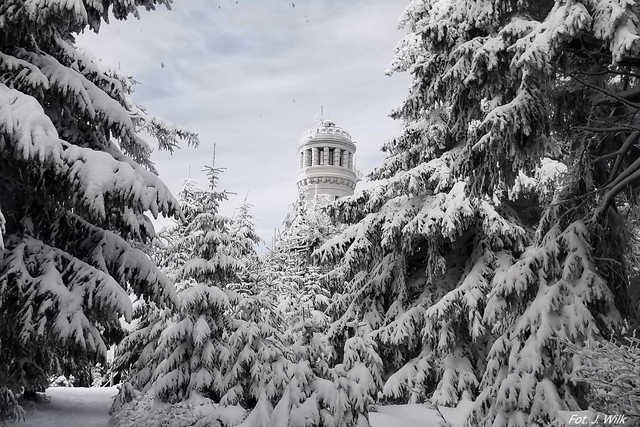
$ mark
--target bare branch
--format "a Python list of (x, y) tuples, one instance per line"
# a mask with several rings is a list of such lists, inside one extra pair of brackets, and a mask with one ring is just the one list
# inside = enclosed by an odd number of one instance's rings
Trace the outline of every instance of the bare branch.
[(623, 104), (636, 109), (640, 109), (640, 105), (632, 102), (617, 94), (605, 89), (587, 82), (575, 76), (575, 74), (569, 74), (573, 79), (584, 86), (604, 94), (605, 95), (618, 101)]
[(616, 174), (621, 164), (623, 156), (624, 156), (631, 146), (638, 138), (640, 136), (640, 132), (635, 132), (630, 135), (627, 138), (624, 142), (619, 151), (620, 151), (612, 168), (610, 173), (609, 180), (612, 180)]
[[(640, 177), (640, 157), (634, 164), (625, 170), (625, 172), (613, 182), (618, 182), (613, 187), (606, 192), (600, 205), (593, 215), (596, 220), (604, 213), (615, 197), (619, 193), (627, 186), (631, 184)], [(620, 177), (625, 174), (624, 178)]]
[(640, 132), (640, 128), (628, 125), (620, 125), (613, 127), (605, 127), (601, 128), (599, 127), (577, 126), (572, 129), (582, 130), (590, 132), (599, 133), (605, 133), (632, 132), (630, 131)]

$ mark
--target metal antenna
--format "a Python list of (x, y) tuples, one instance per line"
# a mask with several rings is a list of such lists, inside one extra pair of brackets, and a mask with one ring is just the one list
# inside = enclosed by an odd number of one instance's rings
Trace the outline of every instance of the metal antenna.
[(324, 108), (322, 104), (321, 103), (320, 110), (320, 116), (321, 122), (324, 118)]
[(213, 147), (213, 152), (212, 167), (215, 168), (216, 154), (216, 142), (214, 142)]

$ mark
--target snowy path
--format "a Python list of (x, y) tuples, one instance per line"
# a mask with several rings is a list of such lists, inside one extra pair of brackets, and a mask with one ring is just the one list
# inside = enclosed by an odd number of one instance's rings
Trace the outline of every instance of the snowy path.
[(390, 405), (378, 407), (377, 411), (369, 413), (371, 427), (439, 427), (444, 424), (443, 416), (451, 427), (462, 427), (466, 417), (470, 408), (470, 402), (464, 402), (456, 408), (440, 408), (440, 413), (433, 409), (428, 408), (422, 404)]
[[(104, 388), (75, 388), (53, 387), (46, 390), (49, 401), (39, 403), (27, 410), (25, 423), (10, 423), (6, 427), (107, 427), (111, 426), (109, 411), (113, 397), (117, 391), (116, 387)], [(379, 407), (377, 411), (370, 413), (371, 427), (438, 427), (442, 425), (442, 418), (437, 412), (422, 405), (391, 405)], [(442, 414), (454, 427), (462, 426), (465, 415), (468, 409), (468, 405), (462, 405), (458, 408), (441, 408)]]
[(79, 388), (51, 387), (45, 391), (50, 400), (36, 404), (33, 408), (26, 408), (26, 423), (7, 424), (12, 427), (110, 427), (110, 416), (108, 412), (114, 395), (117, 391), (116, 387), (104, 388)]

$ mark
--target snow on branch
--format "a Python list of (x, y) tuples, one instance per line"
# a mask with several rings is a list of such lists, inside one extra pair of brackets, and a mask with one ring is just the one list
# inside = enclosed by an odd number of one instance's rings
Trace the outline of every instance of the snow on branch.
[(593, 17), (593, 23), (592, 30), (595, 36), (604, 41), (608, 41), (610, 50), (612, 54), (612, 62), (616, 63), (621, 61), (625, 56), (630, 55), (637, 54), (640, 46), (639, 39), (638, 16), (632, 11), (637, 2), (630, 0), (586, 0), (585, 2), (590, 9)]
[(13, 75), (4, 82), (9, 85), (18, 89), (28, 88), (32, 90), (41, 89), (49, 89), (49, 80), (36, 66), (29, 62), (4, 53), (0, 52), (0, 69), (6, 73), (10, 73)]
[(411, 235), (420, 235), (430, 239), (434, 238), (453, 241), (475, 220), (476, 209), (474, 201), (466, 195), (466, 183), (461, 181), (452, 186), (449, 192), (441, 192), (427, 198), (421, 209), (417, 214), (404, 228), (403, 233)]
[(103, 67), (98, 61), (89, 54), (81, 50), (71, 43), (57, 34), (54, 39), (57, 46), (60, 50), (61, 56), (60, 61), (64, 62), (66, 66), (78, 72), (98, 86), (110, 96), (119, 102), (124, 105), (127, 97), (132, 91), (133, 79), (121, 74), (116, 70)]
[(568, 352), (580, 361), (573, 373), (574, 380), (589, 385), (591, 402), (597, 409), (607, 413), (620, 413), (640, 418), (640, 339), (633, 337), (627, 337), (624, 341), (616, 343), (612, 341), (593, 341), (584, 346), (578, 346), (568, 341), (565, 343)]
[[(13, 236), (7, 243), (7, 248), (0, 262), (0, 288), (1, 292), (16, 292), (24, 297), (26, 304), (18, 309), (17, 323), (15, 327), (19, 329), (20, 341), (27, 342), (51, 331), (63, 341), (72, 341), (86, 351), (95, 352), (104, 356), (107, 349), (100, 332), (94, 321), (88, 318), (88, 313), (103, 312), (117, 318), (118, 314), (130, 320), (132, 312), (132, 307), (128, 295), (112, 277), (61, 250), (47, 245), (36, 239), (28, 236), (21, 237)], [(15, 307), (0, 307), (3, 312), (16, 309)]]
[(183, 290), (180, 294), (180, 298), (182, 307), (188, 310), (194, 310), (196, 307), (200, 309), (209, 308), (216, 308), (219, 310), (225, 310), (229, 305), (229, 297), (225, 292), (216, 286), (194, 285)]
[(548, 74), (553, 72), (553, 61), (562, 50), (564, 44), (572, 40), (583, 32), (589, 30), (592, 20), (584, 5), (576, 2), (567, 4), (557, 3), (547, 16), (546, 19), (524, 37), (519, 39), (512, 47), (515, 54), (513, 63), (518, 68), (523, 67), (525, 74), (537, 71), (543, 71)]
[(410, 360), (388, 378), (385, 383), (382, 392), (385, 397), (392, 399), (405, 399), (410, 403), (415, 403), (426, 400), (428, 396), (429, 382), (432, 381), (432, 374), (435, 370), (432, 364), (433, 361), (431, 355), (421, 355)]
[(155, 265), (148, 255), (133, 247), (124, 239), (114, 232), (100, 228), (72, 213), (68, 212), (62, 216), (56, 224), (56, 231), (67, 236), (65, 250), (113, 277), (125, 288), (130, 285), (136, 295), (143, 295), (155, 301), (161, 306), (176, 303), (176, 294), (174, 285)]
[(134, 169), (129, 163), (115, 160), (112, 156), (106, 153), (72, 145), (60, 139), (54, 126), (36, 99), (0, 83), (0, 151), (16, 160), (37, 161), (63, 180), (74, 195), (73, 201), (85, 207), (91, 215), (99, 219), (105, 219), (107, 212), (106, 199), (113, 198), (125, 202), (137, 212), (151, 211), (155, 218), (160, 212), (171, 217), (179, 212), (179, 205), (166, 186), (153, 174)]
[(79, 72), (62, 64), (52, 56), (45, 53), (36, 53), (27, 51), (23, 49), (18, 49), (19, 56), (38, 67), (49, 80), (51, 88), (57, 91), (89, 118), (101, 120), (109, 127), (117, 131), (118, 135), (132, 137), (133, 133), (133, 124), (126, 109), (119, 103)]

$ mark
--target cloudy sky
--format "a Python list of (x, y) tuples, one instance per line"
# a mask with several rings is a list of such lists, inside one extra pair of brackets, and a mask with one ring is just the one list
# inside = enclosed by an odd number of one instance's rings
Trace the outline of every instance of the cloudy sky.
[(172, 154), (154, 152), (154, 159), (164, 180), (176, 194), (187, 175), (204, 183), (202, 165), (210, 163), (215, 141), (217, 154), (216, 166), (228, 168), (220, 181), (223, 188), (236, 193), (224, 209), (231, 214), (245, 195), (253, 205), (259, 234), (268, 242), (296, 195), (297, 156), (296, 145), (304, 131), (320, 119), (320, 105), (324, 106), (325, 116), (350, 131), (357, 142), (357, 166), (364, 174), (382, 160), (381, 145), (398, 131), (399, 124), (388, 118), (389, 111), (399, 104), (407, 90), (407, 76), (386, 77), (385, 72), (392, 59), (395, 45), (403, 34), (397, 29), (398, 18), (408, 1), (402, 0), (178, 0), (171, 11), (142, 12), (140, 20), (116, 21), (104, 26), (98, 35), (91, 33), (80, 35), (79, 44), (103, 62), (135, 77), (139, 82), (134, 99), (154, 114), (168, 121), (195, 131), (200, 135), (201, 145), (196, 149), (186, 147)]

